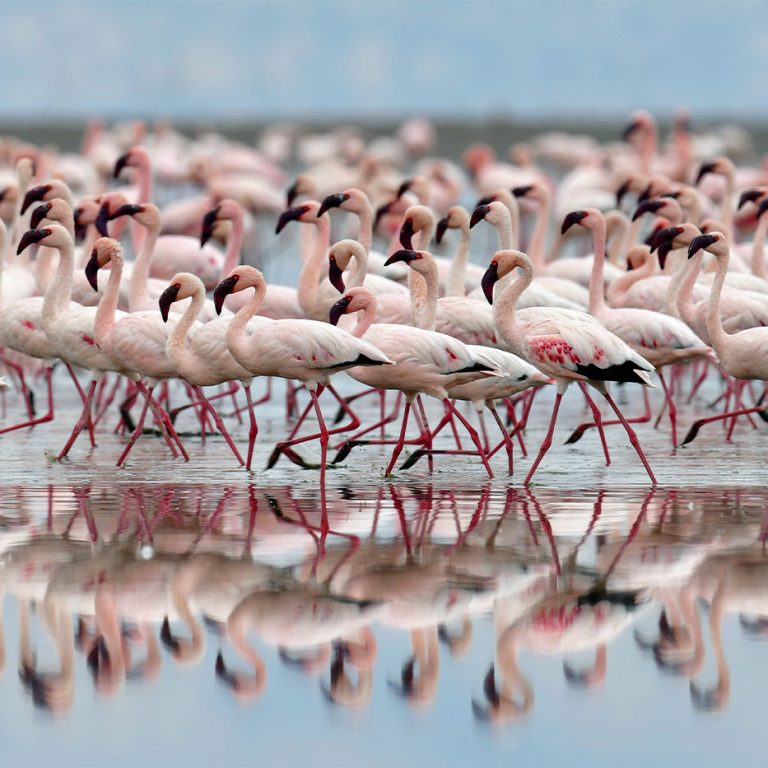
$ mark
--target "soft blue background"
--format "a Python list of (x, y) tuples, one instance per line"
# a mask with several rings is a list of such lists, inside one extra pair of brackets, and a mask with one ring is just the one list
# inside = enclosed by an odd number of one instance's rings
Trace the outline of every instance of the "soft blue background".
[(118, 2), (26, 2), (0, 2), (0, 117), (23, 117), (145, 114), (196, 117), (354, 116), (389, 117), (413, 112), (477, 117), (622, 116), (639, 105), (665, 114), (684, 104), (697, 115), (763, 117), (768, 110), (768, 3), (748, 0), (527, 0), (505, 2), (436, 0), (319, 1), (209, 2), (122, 0)]

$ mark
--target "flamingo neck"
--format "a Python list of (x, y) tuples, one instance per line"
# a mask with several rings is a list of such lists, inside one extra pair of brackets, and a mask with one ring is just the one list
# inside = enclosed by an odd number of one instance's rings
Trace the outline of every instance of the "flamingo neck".
[(651, 174), (652, 163), (657, 151), (658, 141), (658, 133), (655, 124), (649, 124), (647, 130), (645, 137), (642, 143), (640, 154), (641, 169), (644, 174)]
[(250, 682), (246, 682), (243, 675), (236, 673), (239, 684), (239, 689), (242, 693), (244, 687), (250, 695), (256, 695), (263, 690), (266, 680), (266, 669), (262, 658), (248, 642), (246, 636), (247, 622), (239, 621), (229, 621), (227, 628), (227, 637), (232, 646), (239, 655), (253, 670), (253, 678)]
[(722, 358), (722, 353), (729, 340), (729, 334), (724, 330), (719, 310), (720, 299), (726, 275), (728, 264), (728, 253), (716, 254), (716, 270), (707, 307), (706, 320), (707, 329), (713, 346), (718, 356)]
[(609, 287), (608, 292), (610, 303), (614, 306), (621, 305), (623, 297), (632, 286), (636, 283), (651, 276), (655, 273), (655, 266), (653, 258), (647, 258), (641, 267), (626, 272), (613, 280)]
[(462, 224), (460, 231), (460, 236), (459, 243), (451, 263), (446, 289), (446, 295), (461, 297), (465, 296), (465, 278), (466, 266), (468, 261), (470, 244), (470, 233), (467, 224)]
[(363, 247), (366, 253), (370, 252), (372, 246), (373, 234), (373, 210), (369, 200), (365, 198), (358, 214), (359, 220), (359, 227), (358, 240)]
[(528, 263), (521, 266), (522, 274), (518, 277), (512, 279), (506, 285), (501, 287), (497, 284), (494, 291), (494, 307), (493, 311), (494, 323), (500, 333), (510, 345), (517, 334), (518, 328), (516, 317), (516, 305), (520, 296), (529, 286), (533, 278), (532, 264)]
[(701, 221), (702, 215), (702, 202), (698, 190), (694, 190), (690, 196), (690, 202), (685, 213), (685, 220), (698, 226)]
[(316, 232), (311, 250), (304, 261), (299, 277), (297, 287), (297, 295), (300, 306), (307, 317), (316, 318), (323, 313), (324, 308), (320, 306), (318, 288), (326, 261), (330, 240), (330, 228), (327, 216), (322, 216), (315, 222)]
[(502, 250), (509, 250), (518, 248), (516, 247), (511, 217), (502, 216), (496, 225), (497, 234), (499, 243), (499, 248)]
[[(18, 177), (18, 198), (15, 207), (10, 229), (11, 236), (6, 240), (5, 247), (5, 254), (6, 262), (10, 264), (13, 258), (13, 244), (18, 242), (26, 228), (22, 223), (27, 221), (31, 213), (31, 208), (23, 218), (20, 210), (29, 187), (29, 179), (24, 175)], [(16, 257), (16, 263), (25, 265), (29, 263), (29, 255), (26, 251), (23, 255)]]
[(348, 282), (348, 288), (357, 287), (362, 286), (367, 275), (368, 263), (368, 251), (364, 247), (358, 254), (357, 250), (353, 252), (353, 257), (355, 261), (355, 270)]
[(412, 270), (409, 279), (409, 287), (411, 295), (412, 316), (416, 326), (427, 330), (435, 330), (438, 294), (438, 279), (436, 262), (428, 256), (423, 256), (427, 267), (424, 274)]
[(69, 240), (59, 250), (59, 263), (53, 279), (50, 283), (44, 297), (42, 311), (42, 323), (46, 333), (53, 333), (58, 320), (68, 307), (71, 297), (73, 278), (74, 244)]
[(237, 209), (237, 212), (231, 217), (232, 227), (232, 231), (227, 244), (227, 248), (222, 273), (222, 279), (228, 275), (239, 263), (244, 235), (244, 219), (242, 210)]
[[(199, 316), (205, 301), (205, 292), (203, 284), (199, 282), (195, 288), (191, 301), (169, 335), (166, 344), (166, 352), (175, 366), (181, 373), (184, 378), (194, 378), (194, 371), (199, 368), (199, 362), (189, 350), (187, 344), (187, 336), (190, 329)], [(188, 370), (191, 376), (186, 375)]]
[(142, 204), (151, 203), (153, 194), (151, 166), (148, 157), (142, 156), (140, 161), (136, 167), (137, 171), (138, 189), (138, 198), (137, 203)]
[(594, 223), (592, 227), (594, 255), (589, 288), (589, 313), (595, 316), (606, 308), (604, 296), (604, 283), (603, 276), (604, 270), (606, 233), (604, 219)]
[[(267, 289), (265, 281), (260, 281), (253, 286), (254, 290), (251, 296), (242, 306), (229, 323), (226, 333), (226, 343), (235, 358), (239, 361), (248, 358), (248, 336), (246, 330), (247, 324), (262, 305)], [(243, 367), (247, 367), (242, 363)]]
[(695, 320), (693, 301), (693, 290), (698, 278), (704, 254), (703, 250), (699, 250), (687, 263), (682, 265), (675, 273), (668, 287), (666, 301), (666, 310), (668, 314), (674, 314), (669, 311), (673, 306), (679, 315), (692, 328)]
[(761, 215), (758, 220), (754, 235), (752, 254), (752, 270), (755, 275), (763, 279), (768, 279), (768, 269), (766, 269), (765, 256), (764, 252), (765, 248), (765, 239), (768, 228), (768, 215)]
[(727, 237), (729, 242), (733, 242), (733, 208), (732, 203), (735, 190), (735, 182), (733, 170), (729, 167), (724, 174), (726, 183), (725, 190), (721, 203), (720, 214), (720, 219), (726, 229), (724, 233)]
[(368, 330), (375, 319), (376, 313), (374, 302), (366, 302), (362, 309), (357, 312), (357, 323), (351, 334), (358, 338), (362, 338)]
[(129, 289), (129, 310), (132, 312), (155, 309), (149, 297), (148, 283), (151, 261), (160, 232), (159, 223), (142, 229), (146, 233), (133, 265)]
[(81, 250), (78, 268), (84, 269), (90, 257), (93, 246), (99, 234), (94, 225), (91, 224), (86, 227), (86, 233)]
[(55, 273), (54, 256), (57, 250), (53, 248), (40, 248), (35, 261), (35, 276), (38, 289), (44, 295)]
[(528, 254), (534, 266), (534, 271), (541, 271), (544, 267), (544, 258), (545, 240), (550, 219), (551, 199), (548, 191), (544, 190), (543, 195), (536, 212), (535, 224), (531, 237)]
[(111, 258), (111, 267), (107, 284), (99, 301), (94, 322), (94, 337), (98, 345), (104, 348), (108, 347), (108, 338), (114, 328), (116, 312), (119, 299), (119, 288), (123, 270), (123, 258), (117, 254)]

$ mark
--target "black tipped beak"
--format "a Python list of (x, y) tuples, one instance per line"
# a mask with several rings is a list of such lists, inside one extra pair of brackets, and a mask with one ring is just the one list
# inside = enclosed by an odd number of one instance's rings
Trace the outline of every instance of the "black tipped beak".
[(177, 655), (180, 649), (180, 644), (177, 638), (174, 637), (171, 631), (169, 622), (167, 616), (163, 621), (161, 628), (160, 637), (161, 641), (165, 647), (175, 655)]
[(515, 187), (511, 189), (512, 194), (516, 197), (524, 197), (533, 189), (533, 185), (526, 185), (522, 186)]
[(382, 217), (390, 213), (392, 206), (392, 200), (390, 202), (382, 205), (377, 208), (375, 215), (374, 225), (374, 229), (377, 228), (380, 221)]
[(211, 239), (216, 221), (219, 213), (220, 207), (218, 206), (207, 212), (203, 218), (200, 241), (201, 248)]
[(30, 227), (33, 229), (37, 229), (40, 223), (47, 215), (50, 211), (51, 207), (51, 203), (45, 203), (35, 208), (30, 217)]
[(293, 202), (299, 193), (299, 184), (297, 179), (286, 191), (286, 207), (291, 207)]
[(740, 209), (748, 202), (756, 202), (765, 194), (765, 190), (757, 188), (754, 188), (743, 191), (740, 195), (737, 208)]
[(400, 242), (404, 249), (413, 250), (413, 245), (412, 240), (414, 232), (412, 219), (406, 219), (401, 226), (399, 237)]
[(449, 221), (448, 216), (441, 218), (437, 224), (435, 238), (436, 243), (439, 245), (442, 241), (448, 226)]
[(623, 130), (622, 135), (622, 141), (629, 141), (634, 133), (640, 128), (640, 123), (636, 122), (632, 122)]
[(650, 199), (651, 197), (652, 184), (650, 182), (639, 195), (638, 198), (638, 203), (644, 202)]
[(561, 228), (561, 234), (565, 234), (572, 225), (579, 224), (587, 215), (587, 211), (574, 211), (566, 215)]
[(413, 179), (409, 179), (400, 184), (396, 194), (396, 199), (400, 199), (411, 187), (413, 183)]
[(671, 243), (683, 230), (679, 227), (674, 226), (672, 227), (668, 227), (658, 232), (651, 243), (651, 251), (652, 253), (665, 243)]
[(95, 227), (101, 236), (108, 236), (108, 223), (110, 219), (109, 212), (109, 204), (105, 202), (101, 207), (94, 222)]
[(144, 207), (142, 205), (134, 204), (123, 204), (116, 211), (109, 215), (109, 219), (112, 220), (125, 216), (133, 216), (144, 211)]
[(289, 222), (301, 220), (299, 219), (305, 213), (306, 209), (302, 206), (296, 206), (288, 209), (280, 214), (280, 216), (276, 225), (275, 234), (279, 234)]
[(756, 215), (759, 219), (768, 209), (768, 198), (764, 199), (758, 206)]
[(625, 195), (629, 192), (630, 188), (630, 182), (631, 181), (627, 180), (619, 186), (615, 193), (616, 197), (616, 206), (619, 207)]
[(127, 165), (130, 157), (130, 153), (125, 153), (119, 157), (115, 164), (113, 174), (113, 178), (118, 178), (123, 170)]
[(349, 197), (349, 195), (342, 193), (334, 194), (326, 196), (322, 202), (317, 214), (319, 218), (322, 215), (331, 208), (339, 208)]
[(656, 235), (669, 225), (669, 222), (663, 218), (659, 220), (658, 219), (656, 224), (644, 241), (644, 244), (650, 247), (652, 246)]
[(237, 281), (237, 277), (229, 277), (221, 281), (215, 289), (213, 295), (216, 312), (220, 315), (226, 297), (233, 292)]
[(492, 261), (483, 276), (481, 283), (483, 292), (489, 304), (493, 304), (493, 297), (494, 287), (498, 280), (498, 266), (496, 261)]
[(21, 254), (25, 249), (31, 245), (39, 242), (49, 235), (49, 231), (45, 229), (30, 229), (23, 234), (19, 242), (17, 249), (17, 255)]
[(411, 249), (401, 249), (392, 254), (385, 262), (384, 266), (389, 266), (395, 263), (400, 262), (408, 263), (418, 258), (419, 257), (418, 252)]
[(708, 174), (716, 171), (717, 165), (716, 163), (706, 163), (701, 166), (698, 172), (696, 177), (695, 184), (698, 185), (703, 177)]
[(51, 189), (50, 185), (39, 185), (28, 190), (24, 198), (20, 212), (24, 214), (33, 203), (41, 201), (44, 197)]
[(329, 320), (332, 325), (337, 325), (341, 317), (345, 314), (347, 309), (351, 302), (349, 297), (344, 296), (340, 299), (330, 308), (329, 315)]
[(475, 208), (472, 213), (470, 220), (470, 229), (474, 227), (479, 221), (484, 220), (485, 217), (490, 210), (490, 205), (486, 203), (479, 203)]
[(180, 288), (180, 284), (175, 284), (168, 287), (159, 298), (159, 305), (162, 318), (164, 322), (167, 322), (171, 305), (176, 301)]
[(632, 217), (632, 221), (635, 221), (647, 212), (655, 213), (665, 205), (664, 200), (646, 200), (637, 207)]
[(98, 281), (97, 277), (99, 268), (96, 249), (93, 249), (91, 256), (85, 268), (85, 274), (89, 284), (90, 284), (94, 291), (98, 291)]
[(345, 290), (345, 285), (343, 279), (343, 273), (333, 257), (330, 257), (329, 262), (329, 270), (328, 274), (329, 282), (342, 294)]
[(688, 252), (688, 259), (692, 258), (699, 250), (705, 250), (718, 240), (716, 236), (705, 234), (694, 238), (689, 245)]

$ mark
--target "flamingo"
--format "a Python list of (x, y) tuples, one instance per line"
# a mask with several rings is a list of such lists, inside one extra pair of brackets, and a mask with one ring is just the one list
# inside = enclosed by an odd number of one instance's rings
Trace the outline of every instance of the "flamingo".
[(518, 267), (522, 268), (522, 275), (509, 284), (495, 301), (494, 319), (497, 330), (512, 352), (529, 361), (545, 374), (555, 379), (557, 391), (548, 430), (538, 454), (523, 483), (528, 485), (550, 445), (562, 397), (572, 381), (585, 381), (603, 395), (622, 424), (652, 483), (656, 485), (656, 480), (634, 432), (606, 388), (606, 381), (625, 381), (652, 387), (649, 375), (653, 370), (652, 365), (619, 338), (586, 316), (543, 308), (530, 308), (516, 311), (517, 299), (531, 281), (533, 269), (528, 257), (520, 251), (502, 250), (494, 254), (483, 280), (483, 288), (488, 302), (494, 304), (494, 284)]
[[(282, 453), (293, 454), (292, 446), (318, 438), (321, 446), (321, 487), (324, 487), (329, 435), (346, 430), (348, 426), (330, 430), (326, 428), (318, 399), (319, 391), (327, 387), (343, 407), (346, 405), (330, 385), (330, 378), (334, 373), (359, 365), (391, 365), (389, 358), (374, 346), (326, 323), (301, 319), (265, 321), (264, 325), (250, 336), (246, 335), (246, 325), (259, 308), (267, 288), (263, 275), (251, 266), (238, 266), (215, 289), (214, 298), (218, 312), (229, 294), (253, 288), (251, 299), (237, 313), (227, 329), (226, 343), (235, 360), (254, 375), (276, 376), (301, 381), (309, 392), (319, 424), (319, 433), (299, 438), (292, 437), (275, 447), (268, 463), (268, 468), (274, 464)], [(359, 422), (353, 416), (353, 422), (356, 427)]]
[[(408, 421), (412, 405), (418, 394), (428, 394), (443, 401), (448, 412), (456, 415), (469, 432), (489, 476), (493, 475), (476, 432), (456, 409), (449, 398), (448, 389), (452, 386), (482, 378), (494, 370), (492, 364), (477, 351), (473, 352), (458, 340), (432, 330), (391, 323), (372, 323), (376, 313), (376, 300), (374, 295), (365, 287), (356, 287), (347, 291), (331, 309), (330, 320), (335, 325), (343, 314), (361, 313), (352, 334), (373, 344), (395, 363), (394, 367), (383, 366), (375, 368), (352, 368), (347, 372), (355, 379), (378, 389), (394, 389), (406, 394), (406, 403), (399, 437), (385, 471), (386, 476), (390, 475), (404, 446)], [(398, 252), (390, 258), (417, 258), (412, 252)]]

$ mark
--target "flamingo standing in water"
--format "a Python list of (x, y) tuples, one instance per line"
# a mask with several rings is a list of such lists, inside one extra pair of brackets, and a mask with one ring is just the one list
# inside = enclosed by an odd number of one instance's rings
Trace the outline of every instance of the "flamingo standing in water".
[(555, 379), (557, 390), (548, 431), (524, 482), (529, 484), (542, 459), (550, 447), (562, 396), (573, 381), (588, 382), (603, 395), (622, 424), (650, 479), (655, 485), (656, 479), (633, 430), (606, 388), (606, 381), (622, 381), (652, 386), (649, 375), (653, 370), (652, 365), (619, 338), (598, 324), (589, 315), (580, 320), (577, 313), (552, 312), (546, 308), (530, 308), (516, 311), (517, 299), (532, 280), (533, 270), (530, 260), (521, 251), (506, 250), (495, 253), (483, 279), (483, 288), (488, 302), (494, 304), (493, 288), (497, 282), (519, 266), (524, 274), (511, 282), (495, 301), (494, 318), (498, 332), (512, 351), (530, 362), (541, 371)]
[[(221, 309), (227, 295), (251, 288), (255, 289), (250, 300), (238, 312), (231, 322), (226, 334), (226, 343), (235, 360), (254, 375), (276, 376), (301, 381), (309, 392), (319, 424), (319, 433), (295, 439), (296, 428), (289, 438), (275, 447), (268, 463), (268, 468), (274, 465), (283, 452), (293, 460), (306, 466), (305, 462), (292, 451), (292, 446), (319, 438), (321, 447), (321, 487), (324, 488), (329, 436), (358, 426), (359, 422), (343, 400), (330, 385), (330, 378), (334, 373), (359, 365), (377, 366), (391, 364), (390, 359), (373, 345), (327, 323), (303, 319), (265, 320), (264, 326), (248, 336), (245, 327), (258, 310), (267, 289), (263, 275), (252, 266), (238, 266), (216, 288), (214, 295), (217, 311)], [(317, 397), (326, 387), (352, 417), (353, 425), (327, 430)]]

